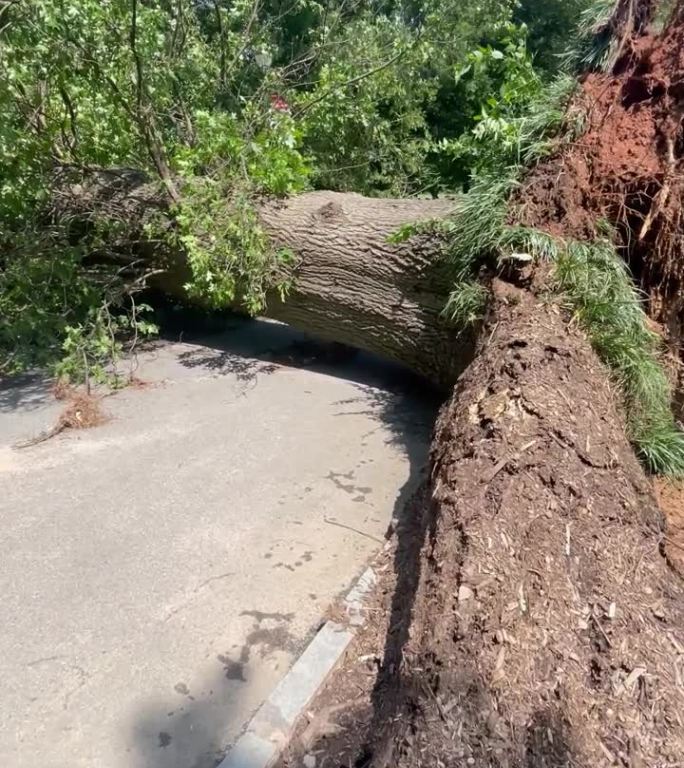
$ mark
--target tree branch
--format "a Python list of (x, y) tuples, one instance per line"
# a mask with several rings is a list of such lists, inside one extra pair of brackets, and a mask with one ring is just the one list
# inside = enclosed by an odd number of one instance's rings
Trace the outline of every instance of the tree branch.
[(404, 49), (390, 59), (383, 63), (354, 77), (342, 84), (332, 87), (315, 99), (309, 102), (294, 112), (294, 117), (297, 118), (302, 116), (314, 106), (323, 101), (335, 92), (345, 89), (354, 84), (370, 77), (389, 67), (401, 58), (405, 54), (407, 49)]
[(129, 34), (129, 41), (136, 68), (136, 81), (137, 103), (136, 118), (142, 135), (145, 141), (148, 152), (158, 174), (163, 183), (172, 202), (176, 204), (181, 200), (173, 180), (165, 155), (163, 145), (156, 127), (153, 110), (145, 98), (142, 60), (137, 49), (137, 18), (138, 0), (131, 0), (132, 4), (131, 24)]

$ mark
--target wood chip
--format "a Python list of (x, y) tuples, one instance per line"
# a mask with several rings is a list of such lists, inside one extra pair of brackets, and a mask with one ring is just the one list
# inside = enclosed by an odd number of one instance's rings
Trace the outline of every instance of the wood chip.
[(470, 600), (474, 597), (474, 593), (472, 589), (465, 585), (460, 585), (458, 592), (458, 602), (464, 602)]
[(521, 613), (525, 614), (527, 611), (527, 603), (524, 592), (523, 584), (521, 583), (518, 590), (518, 602), (520, 609)]
[(668, 636), (677, 653), (680, 654), (684, 654), (684, 647), (677, 639), (672, 633), (668, 633)]
[(624, 683), (624, 688), (631, 689), (636, 683), (647, 671), (645, 667), (635, 667), (626, 679)]
[(599, 741), (599, 744), (602, 750), (607, 758), (611, 763), (615, 763), (615, 757), (611, 751), (602, 743), (604, 742)]
[(499, 651), (496, 660), (492, 676), (492, 682), (494, 683), (499, 681), (505, 677), (505, 674), (503, 669), (504, 667), (506, 655), (506, 648), (502, 646)]

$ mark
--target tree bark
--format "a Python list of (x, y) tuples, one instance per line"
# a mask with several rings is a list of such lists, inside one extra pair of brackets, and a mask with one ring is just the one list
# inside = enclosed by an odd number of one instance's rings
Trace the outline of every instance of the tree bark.
[(293, 290), (284, 303), (275, 296), (269, 297), (267, 315), (324, 338), (359, 347), (402, 363), (444, 388), (452, 385), (472, 354), (470, 334), (459, 336), (440, 316), (450, 289), (450, 281), (439, 265), (438, 243), (432, 237), (418, 236), (403, 244), (391, 245), (387, 239), (406, 223), (442, 218), (453, 210), (454, 202), (447, 200), (397, 200), (365, 198), (359, 195), (315, 191), (281, 203), (270, 203), (260, 208), (260, 218), (274, 246), (290, 248), (299, 258)]

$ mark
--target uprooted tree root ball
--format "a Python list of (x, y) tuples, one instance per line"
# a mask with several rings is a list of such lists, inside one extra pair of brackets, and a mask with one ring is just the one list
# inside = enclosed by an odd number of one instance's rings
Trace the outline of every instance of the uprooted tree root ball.
[(520, 221), (566, 237), (593, 238), (596, 234), (596, 222), (603, 219), (617, 226), (631, 267), (649, 299), (649, 312), (667, 334), (672, 350), (679, 353), (684, 342), (684, 237), (682, 227), (684, 133), (682, 125), (684, 99), (684, 11), (680, 10), (660, 36), (650, 31), (645, 17), (624, 42), (611, 74), (593, 73), (585, 77), (574, 106), (585, 115), (583, 135), (566, 151), (536, 168), (518, 194)]

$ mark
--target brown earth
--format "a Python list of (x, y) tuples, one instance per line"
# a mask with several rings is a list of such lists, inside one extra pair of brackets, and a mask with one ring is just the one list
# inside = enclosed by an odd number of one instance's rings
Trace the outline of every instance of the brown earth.
[[(684, 584), (662, 557), (663, 522), (652, 492), (626, 440), (606, 372), (579, 331), (569, 329), (561, 313), (538, 294), (497, 281), (494, 308), (484, 329), (478, 353), (439, 418), (432, 457), (431, 480), (422, 498), (418, 497), (400, 526), (393, 576), (386, 576), (378, 599), (381, 619), (373, 619), (343, 669), (314, 708), (315, 716), (303, 726), (283, 765), (301, 767), (304, 755), (315, 756), (319, 767), (407, 766), (588, 767), (615, 765), (636, 767), (681, 765), (684, 744)], [(383, 657), (376, 677), (374, 653)]]
[(664, 540), (664, 553), (671, 567), (684, 579), (684, 481), (674, 481), (661, 478), (656, 478), (655, 483), (656, 493), (659, 504), (667, 520), (667, 527)]
[[(421, 522), (428, 498), (425, 483), (406, 507), (398, 534), (393, 540), (391, 548), (382, 552), (372, 564), (379, 581), (365, 605), (366, 623), (356, 636), (336, 672), (326, 683), (302, 717), (289, 744), (275, 768), (306, 768), (305, 760), (315, 759), (316, 768), (362, 768), (369, 763), (371, 755), (363, 746), (373, 741), (374, 711), (374, 692), (384, 678), (380, 673), (386, 645), (410, 618), (400, 610), (392, 611), (393, 599), (398, 606), (402, 603), (403, 587), (416, 558), (411, 553), (422, 539)], [(684, 577), (684, 484), (658, 479), (655, 482), (658, 499), (662, 504), (664, 512), (670, 516), (670, 525), (679, 520), (679, 528), (669, 533), (680, 536), (681, 550), (671, 550), (670, 563)], [(338, 621), (344, 622), (344, 611), (333, 617)]]
[(613, 74), (587, 74), (571, 111), (584, 115), (584, 133), (570, 149), (534, 169), (520, 194), (519, 221), (535, 226), (542, 226), (557, 235), (582, 238), (594, 235), (597, 220), (603, 219), (616, 225), (622, 238), (626, 256), (649, 299), (650, 315), (666, 330), (672, 349), (681, 353), (684, 336), (684, 230), (682, 226), (684, 134), (681, 121), (684, 115), (684, 25), (681, 12), (661, 36), (650, 33), (646, 25), (625, 41)]

